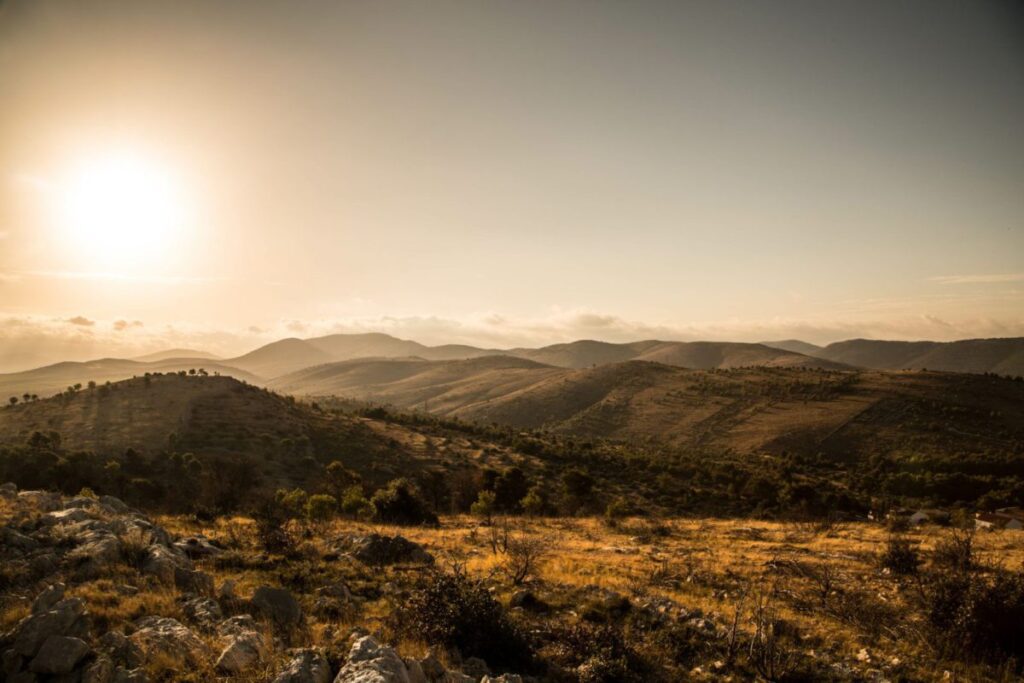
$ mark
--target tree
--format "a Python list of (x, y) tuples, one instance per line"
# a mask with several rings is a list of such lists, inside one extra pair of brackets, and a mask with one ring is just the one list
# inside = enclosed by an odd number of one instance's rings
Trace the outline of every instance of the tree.
[(337, 511), (337, 502), (335, 498), (329, 495), (323, 494), (316, 494), (309, 497), (305, 506), (305, 511), (307, 519), (314, 524), (320, 526), (325, 524), (331, 520)]
[(526, 495), (529, 489), (529, 483), (523, 470), (519, 466), (514, 466), (505, 471), (495, 480), (493, 490), (496, 497), (495, 502), (497, 509), (507, 512), (519, 512), (520, 508), (520, 502)]
[(13, 406), (17, 404), (19, 399), (15, 396), (10, 396), (9, 401), (10, 405)]
[(377, 491), (371, 499), (375, 518), (379, 521), (392, 524), (407, 525), (429, 524), (436, 525), (438, 521), (436, 514), (430, 511), (424, 501), (420, 498), (417, 490), (408, 479), (397, 479), (390, 482), (387, 488)]
[(527, 494), (522, 500), (520, 504), (523, 510), (527, 515), (536, 516), (543, 514), (547, 507), (547, 503), (546, 498), (542, 489), (539, 485), (535, 485), (529, 490)]
[(346, 467), (340, 460), (334, 460), (326, 466), (325, 470), (328, 488), (337, 499), (342, 499), (346, 491), (354, 485), (359, 484), (361, 479), (359, 475)]
[(491, 525), (495, 506), (496, 496), (494, 492), (484, 490), (479, 493), (477, 501), (472, 504), (471, 509), (471, 513), (481, 518), (485, 525)]
[(365, 496), (361, 485), (355, 485), (346, 489), (341, 499), (341, 509), (344, 514), (356, 517), (367, 516), (372, 513), (373, 508)]

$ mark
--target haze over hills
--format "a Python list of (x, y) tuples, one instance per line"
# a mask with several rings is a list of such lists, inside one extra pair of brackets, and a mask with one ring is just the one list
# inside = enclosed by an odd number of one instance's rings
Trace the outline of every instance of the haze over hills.
[[(958, 372), (1024, 375), (1024, 338), (966, 340), (955, 342), (907, 342), (852, 340), (821, 347), (794, 340), (761, 343), (645, 341), (619, 343), (585, 340), (536, 348), (488, 349), (456, 344), (430, 346), (377, 333), (367, 334), (339, 334), (307, 339), (291, 338), (275, 341), (236, 358), (216, 359), (209, 354), (185, 349), (174, 349), (134, 359), (103, 359), (86, 362), (65, 362), (17, 373), (0, 374), (0, 394), (19, 396), (26, 393), (44, 396), (77, 383), (114, 381), (149, 372), (169, 372), (204, 366), (208, 370), (258, 384), (270, 383), (277, 387), (294, 386), (303, 394), (312, 390), (303, 377), (286, 377), (296, 372), (321, 365), (367, 358), (412, 358), (441, 361), (460, 360), (494, 356), (514, 357), (560, 368), (582, 368), (635, 360), (656, 362), (672, 366), (698, 369), (729, 368), (750, 366), (837, 369), (863, 368), (888, 370), (929, 369)], [(336, 380), (324, 378), (318, 392)]]

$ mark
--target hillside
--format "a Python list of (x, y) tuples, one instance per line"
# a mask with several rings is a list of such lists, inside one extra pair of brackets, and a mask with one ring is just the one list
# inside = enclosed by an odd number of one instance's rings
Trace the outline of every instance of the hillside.
[(925, 369), (967, 373), (991, 373), (1014, 376), (1024, 375), (1024, 338), (995, 338), (940, 342), (925, 341), (915, 342), (885, 341), (859, 339), (833, 343), (814, 354), (822, 358), (851, 365), (876, 369)]
[(168, 373), (202, 368), (210, 374), (219, 374), (250, 382), (257, 382), (258, 378), (253, 374), (235, 367), (231, 367), (220, 361), (214, 361), (198, 358), (180, 358), (176, 357), (152, 362), (121, 359), (105, 359), (83, 362), (64, 362), (31, 370), (16, 373), (0, 374), (0, 395), (5, 401), (9, 396), (20, 397), (26, 393), (45, 398), (77, 384), (85, 386), (91, 381), (100, 384), (119, 381), (148, 373)]
[(557, 368), (506, 357), (490, 357), (467, 361), (373, 360), (330, 364), (288, 375), (272, 384), (278, 391), (315, 396), (332, 395), (481, 422), (548, 430), (555, 433), (666, 445), (678, 448), (714, 448), (746, 453), (796, 451), (812, 455), (824, 452), (841, 458), (914, 446), (936, 453), (956, 453), (956, 449), (1013, 452), (1024, 442), (1024, 383), (986, 376), (923, 372), (832, 371), (779, 367), (749, 367), (700, 371), (640, 360), (581, 369)]
[(138, 378), (0, 409), (0, 446), (18, 446), (26, 443), (34, 432), (59, 434), (63, 450), (94, 452), (97, 465), (132, 448), (150, 459), (160, 468), (168, 452), (189, 453), (218, 462), (244, 462), (264, 480), (279, 485), (308, 484), (322, 478), (323, 464), (338, 459), (370, 483), (380, 484), (399, 476), (412, 476), (430, 469), (455, 470), (480, 467), (494, 456), (507, 464), (524, 458), (498, 444), (476, 444), (438, 429), (424, 434), (422, 429), (366, 417), (331, 414), (229, 377), (169, 375)]

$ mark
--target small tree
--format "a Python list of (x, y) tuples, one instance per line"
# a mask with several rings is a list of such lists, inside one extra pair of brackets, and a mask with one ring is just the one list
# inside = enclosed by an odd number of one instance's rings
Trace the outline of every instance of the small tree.
[(333, 518), (337, 511), (337, 502), (335, 498), (329, 495), (323, 494), (316, 494), (309, 497), (305, 506), (305, 511), (307, 519), (316, 526), (321, 527), (325, 525)]
[(544, 513), (547, 507), (547, 502), (542, 489), (537, 485), (533, 486), (522, 500), (520, 504), (524, 512), (530, 516), (538, 516)]
[(476, 501), (472, 505), (470, 510), (472, 514), (480, 517), (483, 523), (489, 527), (492, 523), (494, 510), (495, 508), (496, 496), (494, 492), (485, 490), (480, 492)]
[(361, 485), (355, 485), (346, 489), (341, 498), (341, 509), (343, 513), (354, 517), (367, 516), (372, 513), (373, 509), (369, 501), (365, 496)]
[(358, 474), (349, 469), (339, 460), (334, 460), (326, 466), (325, 471), (327, 478), (327, 485), (330, 490), (337, 499), (341, 500), (349, 489), (353, 486), (360, 483), (360, 478)]
[(9, 399), (9, 403), (12, 407), (13, 406), (17, 404), (19, 400), (17, 396), (11, 396)]

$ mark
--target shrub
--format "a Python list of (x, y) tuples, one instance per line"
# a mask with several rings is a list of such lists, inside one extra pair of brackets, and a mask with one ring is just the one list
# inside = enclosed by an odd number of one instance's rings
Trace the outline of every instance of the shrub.
[(519, 504), (527, 515), (536, 516), (543, 514), (546, 510), (548, 506), (542, 489), (538, 486), (533, 486)]
[(937, 543), (932, 554), (932, 563), (937, 569), (963, 573), (970, 572), (975, 565), (973, 544), (974, 536), (973, 530), (955, 530)]
[(370, 503), (366, 498), (361, 485), (353, 485), (345, 490), (341, 500), (341, 509), (344, 514), (358, 517), (372, 513), (373, 508)]
[(413, 592), (403, 607), (392, 615), (392, 627), (401, 634), (423, 640), (432, 645), (457, 649), (463, 657), (481, 657), (492, 667), (502, 670), (525, 671), (532, 666), (532, 650), (525, 636), (495, 599), (483, 582), (473, 580), (460, 573), (448, 573), (434, 572), (428, 578), (425, 584)]
[(886, 549), (880, 558), (881, 566), (897, 576), (912, 576), (917, 574), (921, 561), (916, 546), (906, 537), (898, 535), (891, 535), (888, 540)]
[(517, 586), (522, 584), (526, 578), (535, 573), (544, 562), (550, 543), (549, 539), (541, 537), (522, 537), (509, 539), (504, 556), (499, 566), (501, 570), (512, 583)]
[(335, 514), (337, 510), (337, 502), (334, 497), (324, 494), (318, 494), (310, 496), (305, 506), (305, 513), (308, 520), (316, 524), (322, 524), (330, 520)]
[(374, 511), (374, 517), (379, 521), (392, 524), (403, 525), (438, 524), (438, 518), (420, 497), (412, 483), (405, 479), (399, 479), (391, 481), (387, 488), (376, 491), (370, 502)]
[(478, 516), (485, 525), (491, 525), (495, 507), (496, 497), (495, 492), (485, 490), (480, 492), (476, 501), (472, 505), (470, 510), (472, 514)]
[(575, 679), (581, 683), (639, 683), (648, 679), (646, 669), (641, 658), (626, 640), (620, 628), (609, 625), (594, 626), (582, 623), (562, 629), (553, 634), (556, 642), (554, 658), (562, 668), (575, 673)]
[(1024, 662), (1024, 631), (1019, 627), (1024, 621), (1024, 572), (1012, 572), (999, 571), (990, 577), (950, 572), (938, 576), (931, 588), (928, 599), (928, 617), (938, 639), (948, 650), (970, 658), (986, 659), (995, 662), (1004, 662), (1011, 658), (1018, 663)]
[(605, 518), (608, 524), (612, 526), (616, 525), (619, 521), (627, 516), (630, 511), (630, 506), (628, 501), (622, 497), (618, 497), (607, 504), (605, 512)]

